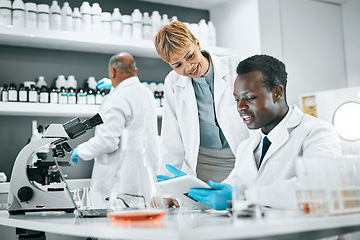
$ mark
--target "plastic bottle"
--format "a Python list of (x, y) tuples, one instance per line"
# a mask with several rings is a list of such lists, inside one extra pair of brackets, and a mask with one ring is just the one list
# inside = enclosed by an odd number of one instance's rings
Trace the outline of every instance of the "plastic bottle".
[(59, 93), (56, 87), (54, 86), (53, 85), (50, 89), (50, 103), (52, 103), (57, 104), (59, 100)]
[(158, 11), (153, 11), (151, 16), (152, 30), (152, 35), (155, 36), (157, 32), (158, 32), (161, 27), (161, 17)]
[(196, 23), (191, 23), (190, 26), (190, 28), (189, 28), (192, 33), (195, 37), (195, 38), (199, 39), (199, 25)]
[(161, 25), (164, 26), (169, 24), (170, 22), (170, 21), (167, 14), (163, 14), (162, 16)]
[(59, 94), (59, 104), (68, 104), (68, 93), (66, 89), (64, 88), (66, 87), (61, 87)]
[(206, 19), (201, 19), (199, 23), (199, 40), (202, 46), (203, 44), (204, 48), (207, 48), (209, 46), (208, 39), (208, 26), (205, 20)]
[(21, 83), (19, 87), (18, 98), (19, 96), (19, 102), (28, 102), (28, 91), (25, 87), (23, 83)]
[(77, 87), (77, 81), (73, 75), (69, 75), (67, 81), (67, 87), (70, 88), (76, 89)]
[(47, 86), (47, 84), (45, 80), (44, 76), (39, 76), (38, 80), (36, 84), (37, 87), (41, 88), (43, 86)]
[(148, 12), (144, 12), (143, 23), (143, 39), (150, 40), (152, 39), (152, 30), (151, 19)]
[(41, 103), (49, 103), (49, 91), (47, 87), (48, 86), (43, 86), (40, 88), (39, 101)]
[(77, 94), (77, 104), (85, 105), (87, 102), (87, 95), (86, 90), (85, 92), (83, 88), (79, 88)]
[(33, 102), (34, 103), (38, 102), (38, 93), (36, 88), (35, 85), (31, 85), (30, 88), (28, 98), (29, 102)]
[(64, 2), (63, 6), (61, 10), (61, 29), (64, 31), (72, 31), (73, 29), (73, 16), (71, 7), (70, 7), (68, 2)]
[(91, 10), (92, 28), (93, 32), (97, 33), (100, 32), (100, 31), (102, 27), (102, 20), (101, 13), (102, 15), (102, 10), (99, 4), (97, 3), (93, 3), (92, 6)]
[(101, 13), (101, 31), (102, 33), (107, 35), (111, 35), (111, 13), (109, 12), (105, 12)]
[(122, 25), (123, 23), (122, 28), (123, 30), (122, 35), (124, 39), (131, 39), (132, 37), (132, 23), (131, 16), (129, 15), (123, 15), (122, 18)]
[(73, 29), (71, 29), (75, 32), (79, 32), (81, 31), (82, 21), (82, 20), (79, 8), (77, 7), (75, 7), (73, 13)]
[(38, 4), (37, 7), (38, 16), (37, 17), (37, 28), (43, 30), (49, 30), (50, 28), (50, 21), (49, 10), (49, 6), (45, 4)]
[(52, 4), (50, 8), (50, 30), (54, 30), (59, 31), (61, 30), (61, 13), (60, 6), (59, 6), (57, 1), (55, 0), (51, 2), (53, 3)]
[(18, 93), (16, 87), (17, 86), (13, 83), (11, 83), (8, 91), (8, 101), (10, 102), (14, 102), (18, 101)]
[(94, 105), (95, 103), (95, 94), (94, 90), (90, 88), (89, 90), (88, 88), (87, 95), (86, 104), (90, 105)]
[(100, 90), (98, 89), (96, 90), (95, 99), (95, 103), (96, 105), (100, 105), (102, 101), (103, 96)]
[(143, 19), (142, 14), (139, 9), (134, 9), (133, 13), (131, 14), (132, 22), (132, 38), (135, 39), (141, 39), (143, 38), (142, 33), (143, 33), (142, 29)]
[(9, 0), (1, 0), (0, 3), (0, 26), (12, 25), (11, 24), (12, 19), (12, 15), (11, 10), (12, 12), (11, 5), (11, 1)]
[(8, 86), (9, 85), (5, 84), (4, 83), (3, 88), (1, 92), (1, 101), (6, 102), (8, 102)]
[(208, 24), (208, 28), (209, 46), (213, 46), (211, 47), (217, 46), (216, 33), (216, 29), (212, 21), (209, 21)]
[(12, 4), (12, 25), (15, 27), (25, 27), (25, 9), (24, 2), (21, 0), (14, 0), (14, 2)]
[(178, 21), (178, 20), (177, 16), (172, 16), (171, 21), (172, 22)]
[(121, 14), (119, 10), (119, 8), (114, 8), (114, 10), (112, 14), (112, 35), (117, 36), (122, 36), (122, 25)]
[(31, 2), (28, 2), (24, 4), (25, 6), (25, 24), (26, 28), (30, 28), (35, 29), (37, 26), (37, 7), (35, 3)]
[(68, 104), (76, 104), (76, 93), (74, 88), (70, 87), (68, 90)]
[(61, 89), (62, 87), (67, 88), (67, 82), (64, 76), (65, 75), (59, 75), (56, 81), (55, 82), (56, 88)]
[(95, 78), (96, 77), (90, 76), (87, 81), (87, 84), (90, 89), (96, 89), (97, 82)]
[(89, 2), (85, 1), (86, 2), (83, 2), (80, 8), (81, 15), (82, 19), (82, 28), (81, 26), (82, 31), (89, 32), (91, 31), (92, 27), (91, 10), (91, 8)]

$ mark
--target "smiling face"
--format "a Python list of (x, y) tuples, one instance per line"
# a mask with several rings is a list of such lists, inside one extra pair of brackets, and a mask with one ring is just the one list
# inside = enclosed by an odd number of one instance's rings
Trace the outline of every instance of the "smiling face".
[(282, 93), (282, 86), (278, 85), (270, 92), (266, 89), (263, 75), (261, 71), (251, 71), (251, 72), (239, 75), (235, 80), (234, 91), (234, 95), (237, 102), (237, 109), (244, 122), (249, 129), (256, 129), (260, 128), (264, 134), (268, 134), (282, 119), (285, 115), (287, 110), (284, 112), (283, 104), (281, 99)]
[(174, 71), (180, 75), (192, 78), (198, 78), (206, 74), (209, 68), (209, 60), (205, 57), (204, 57), (200, 51), (200, 46), (197, 40), (196, 44), (189, 42), (189, 44), (183, 51), (178, 54), (172, 56), (172, 59), (168, 63), (174, 70)]

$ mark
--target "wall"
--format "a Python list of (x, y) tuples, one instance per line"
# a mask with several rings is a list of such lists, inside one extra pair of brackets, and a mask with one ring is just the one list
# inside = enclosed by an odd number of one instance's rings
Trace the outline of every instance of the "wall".
[[(98, 80), (103, 77), (107, 77), (108, 72), (107, 67), (108, 61), (111, 55), (107, 54), (52, 50), (32, 48), (5, 46), (0, 44), (0, 85), (7, 84), (13, 82), (19, 85), (22, 81), (36, 80), (38, 76), (43, 75), (48, 84), (52, 84), (58, 75), (62, 74), (66, 76), (73, 75), (77, 78), (79, 87), (83, 85), (89, 76), (93, 76)], [(26, 144), (31, 135), (31, 124), (32, 120), (37, 120), (39, 124), (45, 126), (52, 123), (64, 123), (72, 118), (36, 117), (22, 117), (4, 116), (0, 115), (0, 172), (5, 172), (9, 182), (13, 164), (18, 153)], [(89, 3), (98, 2), (104, 11), (113, 11), (113, 8), (119, 7), (122, 14), (130, 14), (137, 7), (141, 12), (158, 10), (162, 14), (168, 14), (169, 17), (176, 15), (180, 20), (190, 22), (198, 22), (202, 19), (209, 20), (209, 12), (205, 10), (200, 10), (133, 0), (120, 0), (115, 2), (113, 1), (89, 1)], [(139, 71), (139, 77), (142, 80), (153, 81), (163, 81), (171, 68), (159, 58), (135, 57)], [(72, 168), (64, 168), (63, 171), (70, 178), (90, 178), (93, 161), (86, 162), (80, 161), (79, 166)], [(74, 147), (93, 136), (93, 131), (88, 131), (85, 135), (70, 141), (70, 145)], [(71, 7), (80, 7), (82, 0), (69, 1)], [(42, 0), (36, 0), (31, 2), (50, 4), (52, 1)], [(63, 5), (64, 0), (59, 0), (59, 6)]]
[(360, 21), (360, 1), (356, 0), (352, 0), (345, 3), (341, 5), (342, 11), (342, 15), (344, 35), (344, 39), (346, 59), (346, 63), (347, 85), (349, 87), (356, 86), (360, 86), (360, 69), (359, 65), (360, 61), (360, 27), (359, 29)]

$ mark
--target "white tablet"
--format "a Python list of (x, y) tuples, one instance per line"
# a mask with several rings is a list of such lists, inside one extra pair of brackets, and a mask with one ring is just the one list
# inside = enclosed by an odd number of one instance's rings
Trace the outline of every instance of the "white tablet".
[(178, 198), (184, 202), (184, 205), (191, 206), (195, 207), (201, 210), (211, 209), (210, 208), (212, 207), (206, 205), (191, 198), (187, 196), (187, 195), (191, 188), (205, 188), (210, 189), (211, 187), (210, 186), (199, 179), (195, 177), (188, 175), (187, 175), (179, 177), (168, 180), (163, 181), (158, 183), (164, 193), (172, 194), (173, 196)]

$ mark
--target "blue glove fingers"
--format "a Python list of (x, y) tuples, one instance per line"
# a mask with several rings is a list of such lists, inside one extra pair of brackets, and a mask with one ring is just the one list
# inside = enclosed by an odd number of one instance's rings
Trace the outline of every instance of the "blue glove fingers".
[(187, 175), (187, 174), (181, 171), (169, 164), (166, 164), (166, 168), (172, 173), (173, 173), (175, 177), (178, 177)]
[(99, 89), (111, 89), (112, 85), (112, 84), (111, 80), (107, 78), (102, 78), (104, 79), (99, 80), (96, 87)]
[(201, 202), (211, 207), (215, 208), (214, 204), (212, 203), (212, 199), (210, 191), (212, 190), (208, 190), (202, 191), (205, 189), (197, 189), (193, 188), (189, 191), (188, 196), (199, 202)]
[(71, 156), (71, 160), (76, 166), (78, 163), (78, 159), (79, 157), (77, 153), (77, 148), (73, 149), (73, 151)]
[(169, 177), (164, 175), (157, 175), (156, 177), (158, 182), (160, 182), (168, 180), (172, 178), (173, 177)]
[(225, 184), (216, 182), (214, 182), (210, 180), (209, 182), (208, 180), (208, 185), (213, 189), (218, 189), (220, 190), (224, 188), (225, 186)]

